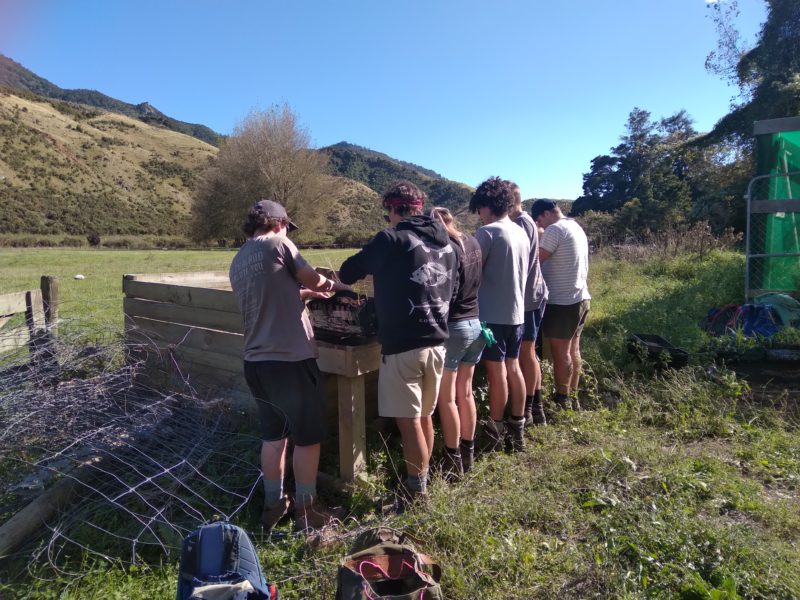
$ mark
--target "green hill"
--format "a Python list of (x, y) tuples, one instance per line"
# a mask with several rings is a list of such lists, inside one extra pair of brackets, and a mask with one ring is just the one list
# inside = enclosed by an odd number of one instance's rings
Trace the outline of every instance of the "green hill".
[(204, 125), (188, 123), (168, 117), (146, 102), (135, 105), (123, 102), (94, 90), (80, 89), (63, 89), (34, 73), (7, 57), (0, 54), (0, 87), (20, 96), (26, 92), (53, 100), (77, 103), (106, 111), (119, 113), (146, 123), (189, 135), (213, 145), (218, 145), (221, 136)]
[(460, 214), (466, 211), (473, 190), (467, 185), (449, 180), (431, 170), (406, 162), (392, 158), (385, 154), (345, 142), (340, 143), (320, 149), (329, 156), (329, 170), (332, 175), (346, 177), (360, 182), (381, 194), (397, 179), (406, 179), (416, 184), (428, 194), (431, 205), (446, 206), (455, 214)]

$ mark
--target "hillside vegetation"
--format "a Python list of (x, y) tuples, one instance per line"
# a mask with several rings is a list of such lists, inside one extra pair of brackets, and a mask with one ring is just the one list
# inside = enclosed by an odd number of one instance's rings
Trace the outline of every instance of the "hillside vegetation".
[(191, 204), (194, 179), (198, 171), (216, 151), (214, 147), (193, 137), (151, 126), (125, 116), (67, 103), (54, 103), (0, 93), (0, 202), (4, 208), (0, 215), (0, 233), (68, 234), (111, 233), (179, 235), (183, 233)]
[(212, 145), (218, 145), (222, 137), (207, 126), (199, 124), (188, 123), (166, 116), (146, 101), (135, 105), (112, 98), (95, 90), (81, 89), (63, 89), (34, 73), (7, 57), (0, 55), (0, 86), (21, 94), (28, 92), (34, 95), (58, 101), (73, 102), (107, 111), (118, 113), (150, 124), (195, 137)]

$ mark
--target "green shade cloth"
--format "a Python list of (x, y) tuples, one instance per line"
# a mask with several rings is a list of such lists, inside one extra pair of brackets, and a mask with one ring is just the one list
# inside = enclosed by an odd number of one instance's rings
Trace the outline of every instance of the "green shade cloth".
[[(775, 175), (764, 180), (764, 187), (755, 187), (753, 200), (777, 200), (800, 199), (800, 146), (800, 131), (785, 131), (757, 136), (757, 163), (758, 175)], [(753, 219), (751, 223), (751, 238), (759, 243), (752, 246), (754, 253), (770, 255), (800, 253), (800, 214), (788, 212), (768, 214), (765, 218)], [(751, 286), (763, 289), (793, 291), (800, 289), (800, 257), (787, 257), (769, 256), (760, 260), (761, 266), (754, 274), (760, 276), (752, 281)]]

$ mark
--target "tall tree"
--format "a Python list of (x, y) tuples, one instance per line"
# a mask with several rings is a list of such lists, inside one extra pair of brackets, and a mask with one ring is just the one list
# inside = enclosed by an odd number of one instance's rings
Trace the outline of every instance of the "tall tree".
[(696, 134), (689, 116), (683, 111), (659, 121), (653, 121), (649, 112), (635, 107), (630, 114), (620, 144), (611, 149), (611, 154), (594, 157), (590, 171), (584, 175), (584, 195), (575, 202), (572, 212), (579, 213), (588, 210), (619, 211), (619, 223), (628, 229), (659, 229), (671, 226), (684, 220), (691, 204), (691, 189), (688, 180), (692, 155), (685, 145), (686, 141)]
[(200, 177), (193, 213), (192, 237), (197, 240), (241, 237), (240, 226), (248, 209), (260, 198), (269, 197), (283, 204), (292, 218), (303, 228), (316, 228), (323, 222), (331, 197), (329, 179), (325, 177), (328, 157), (310, 148), (310, 137), (308, 131), (300, 125), (297, 115), (286, 105), (250, 113), (235, 129), (232, 136), (223, 143), (216, 158), (212, 160)]
[(746, 144), (751, 139), (753, 122), (759, 120), (800, 115), (800, 2), (796, 0), (766, 0), (767, 14), (754, 47), (748, 50), (743, 48), (733, 22), (737, 13), (735, 0), (728, 0), (726, 9), (719, 2), (712, 5), (719, 35), (718, 50), (710, 56), (707, 65), (711, 71), (738, 83), (743, 98), (731, 111), (716, 124), (707, 141), (714, 142), (733, 136)]

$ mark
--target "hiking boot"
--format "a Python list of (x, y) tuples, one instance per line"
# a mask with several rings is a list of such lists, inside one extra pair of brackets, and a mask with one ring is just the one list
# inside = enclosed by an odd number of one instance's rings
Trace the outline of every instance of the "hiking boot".
[[(504, 450), (506, 440), (505, 439), (505, 431), (497, 431), (497, 430), (493, 421), (487, 421), (482, 424), (482, 451), (487, 453), (494, 452), (498, 452)], [(463, 456), (462, 458), (462, 466), (463, 464)]]
[(462, 443), (459, 448), (461, 456), (462, 470), (463, 474), (465, 474), (472, 468), (474, 461), (474, 447), (468, 446)]
[(462, 461), (462, 455), (459, 453), (452, 453), (446, 450), (445, 449), (441, 464), (442, 476), (445, 481), (449, 483), (458, 483), (463, 477), (464, 473), (464, 469)]
[(339, 521), (345, 516), (344, 509), (340, 508), (329, 510), (324, 508), (315, 500), (310, 503), (302, 505), (295, 506), (294, 527), (295, 533), (308, 532), (321, 529), (333, 524), (335, 521)]
[(266, 532), (271, 532), (274, 527), (290, 512), (291, 504), (290, 498), (285, 494), (278, 502), (275, 506), (269, 507), (265, 505), (262, 511), (261, 518), (262, 525)]
[(560, 410), (565, 411), (571, 409), (571, 402), (570, 398), (566, 395), (555, 394), (552, 399), (555, 407)]
[[(531, 424), (534, 426), (539, 426), (546, 425), (547, 423), (546, 417), (543, 406), (543, 403), (540, 398), (537, 403), (534, 399), (531, 409)], [(526, 417), (526, 427), (528, 426), (527, 415)]]
[(532, 411), (533, 409), (533, 396), (526, 396), (524, 414), (525, 422), (524, 420), (524, 424), (525, 428), (533, 426), (534, 423)]
[(572, 410), (577, 411), (581, 411), (581, 405), (576, 392), (575, 394), (571, 396), (570, 400), (571, 402), (571, 406)]
[(510, 443), (510, 451), (513, 453), (524, 451), (525, 447), (525, 439), (524, 435), (525, 421), (524, 419), (508, 419), (505, 423)]

